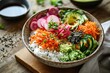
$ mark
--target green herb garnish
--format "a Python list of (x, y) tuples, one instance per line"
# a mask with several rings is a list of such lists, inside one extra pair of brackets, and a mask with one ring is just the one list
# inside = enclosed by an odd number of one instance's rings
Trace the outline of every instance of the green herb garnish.
[(54, 38), (53, 34), (50, 34), (50, 38)]
[(40, 5), (44, 6), (44, 4), (45, 0), (36, 0), (37, 4)]
[(44, 38), (43, 43), (46, 43), (48, 41), (45, 39)]
[(58, 29), (58, 24), (55, 22), (51, 22), (53, 21), (49, 22), (48, 27), (49, 25), (50, 30), (51, 28), (54, 29)]
[(33, 14), (37, 13), (35, 12), (37, 11), (33, 11)]
[(51, 1), (51, 5), (56, 6), (61, 6), (63, 4), (62, 0), (51, 0), (50, 3)]

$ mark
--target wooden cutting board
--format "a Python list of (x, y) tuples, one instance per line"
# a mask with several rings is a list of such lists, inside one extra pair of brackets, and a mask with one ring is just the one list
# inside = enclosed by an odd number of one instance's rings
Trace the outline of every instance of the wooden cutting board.
[(75, 67), (71, 68), (56, 68), (48, 66), (40, 62), (32, 55), (31, 54), (26, 48), (24, 48), (22, 49), (15, 54), (15, 56), (16, 60), (30, 70), (31, 72), (36, 73), (78, 73), (80, 69), (82, 66)]

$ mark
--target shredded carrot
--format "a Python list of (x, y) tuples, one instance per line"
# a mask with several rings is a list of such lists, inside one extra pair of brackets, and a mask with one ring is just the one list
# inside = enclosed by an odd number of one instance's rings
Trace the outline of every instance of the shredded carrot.
[(96, 23), (91, 21), (87, 21), (84, 25), (79, 25), (78, 30), (82, 31), (86, 34), (89, 34), (95, 38), (93, 39), (96, 39), (97, 40), (99, 33), (100, 35), (98, 27), (97, 28)]
[(36, 44), (40, 45), (43, 49), (54, 50), (58, 50), (58, 45), (59, 43), (56, 36), (51, 32), (45, 31), (47, 30), (41, 29), (40, 28), (35, 31), (36, 33), (36, 34), (31, 36), (30, 39), (30, 44), (31, 44), (35, 41)]

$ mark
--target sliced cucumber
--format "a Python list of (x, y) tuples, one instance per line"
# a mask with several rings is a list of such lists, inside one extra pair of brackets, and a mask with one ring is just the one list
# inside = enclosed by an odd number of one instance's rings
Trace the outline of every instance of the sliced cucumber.
[(87, 40), (86, 39), (82, 39), (80, 42), (80, 49), (83, 53), (86, 49), (87, 51), (86, 43), (87, 45)]
[(93, 37), (93, 46), (91, 50), (94, 51), (98, 45), (98, 43)]
[(94, 51), (98, 45), (98, 42), (90, 35), (85, 35), (84, 38), (88, 40), (87, 41), (89, 45), (88, 49), (83, 52), (84, 54), (88, 56), (90, 54), (93, 52), (94, 52)]
[(88, 38), (87, 42), (88, 40), (89, 45), (88, 49), (92, 49), (92, 48), (94, 44), (93, 43), (93, 39), (92, 38)]
[(87, 49), (87, 50), (83, 52), (86, 56), (90, 55), (92, 53), (90, 49)]
[(92, 36), (87, 34), (87, 35), (84, 36), (84, 38), (89, 39), (87, 38), (92, 38)]
[(83, 17), (86, 22), (88, 19), (86, 16), (86, 15), (83, 14), (82, 17)]
[[(93, 40), (92, 44), (90, 43), (91, 39), (89, 42), (89, 47), (86, 51), (82, 52), (87, 56), (94, 52), (95, 49), (98, 45), (96, 40)], [(93, 39), (93, 38), (92, 37), (92, 39)], [(92, 46), (92, 47), (91, 48), (91, 46)]]
[(84, 21), (87, 21), (88, 19), (86, 15), (85, 15), (83, 10), (75, 10), (75, 12), (79, 13), (81, 16), (82, 14), (82, 16), (84, 19)]
[(93, 42), (93, 37), (90, 35), (85, 35), (85, 37), (83, 38), (87, 39), (88, 45), (89, 43), (88, 49), (92, 49), (93, 45), (94, 45)]

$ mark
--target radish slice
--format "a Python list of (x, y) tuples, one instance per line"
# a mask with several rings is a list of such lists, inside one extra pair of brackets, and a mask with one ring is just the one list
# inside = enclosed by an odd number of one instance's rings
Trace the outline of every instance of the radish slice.
[(41, 21), (41, 26), (47, 30), (48, 29), (48, 25), (45, 19)]
[(30, 25), (31, 30), (35, 30), (39, 27), (38, 26), (36, 21), (32, 21)]
[[(44, 29), (48, 30), (48, 23), (47, 25), (46, 19), (42, 18), (40, 18), (37, 22), (39, 28), (46, 28)], [(46, 17), (45, 16), (45, 18), (46, 18)]]
[(48, 9), (50, 10), (47, 12), (51, 15), (58, 15), (58, 13), (59, 9), (56, 7), (52, 7)]
[(51, 15), (47, 17), (47, 23), (52, 22), (50, 21), (58, 23), (59, 25), (60, 21), (58, 17), (54, 15)]
[(48, 24), (46, 23), (45, 22), (44, 27), (47, 31), (48, 29)]
[(43, 18), (39, 18), (41, 19), (38, 19), (37, 23), (39, 28), (43, 28), (44, 27), (44, 23), (47, 21)]

